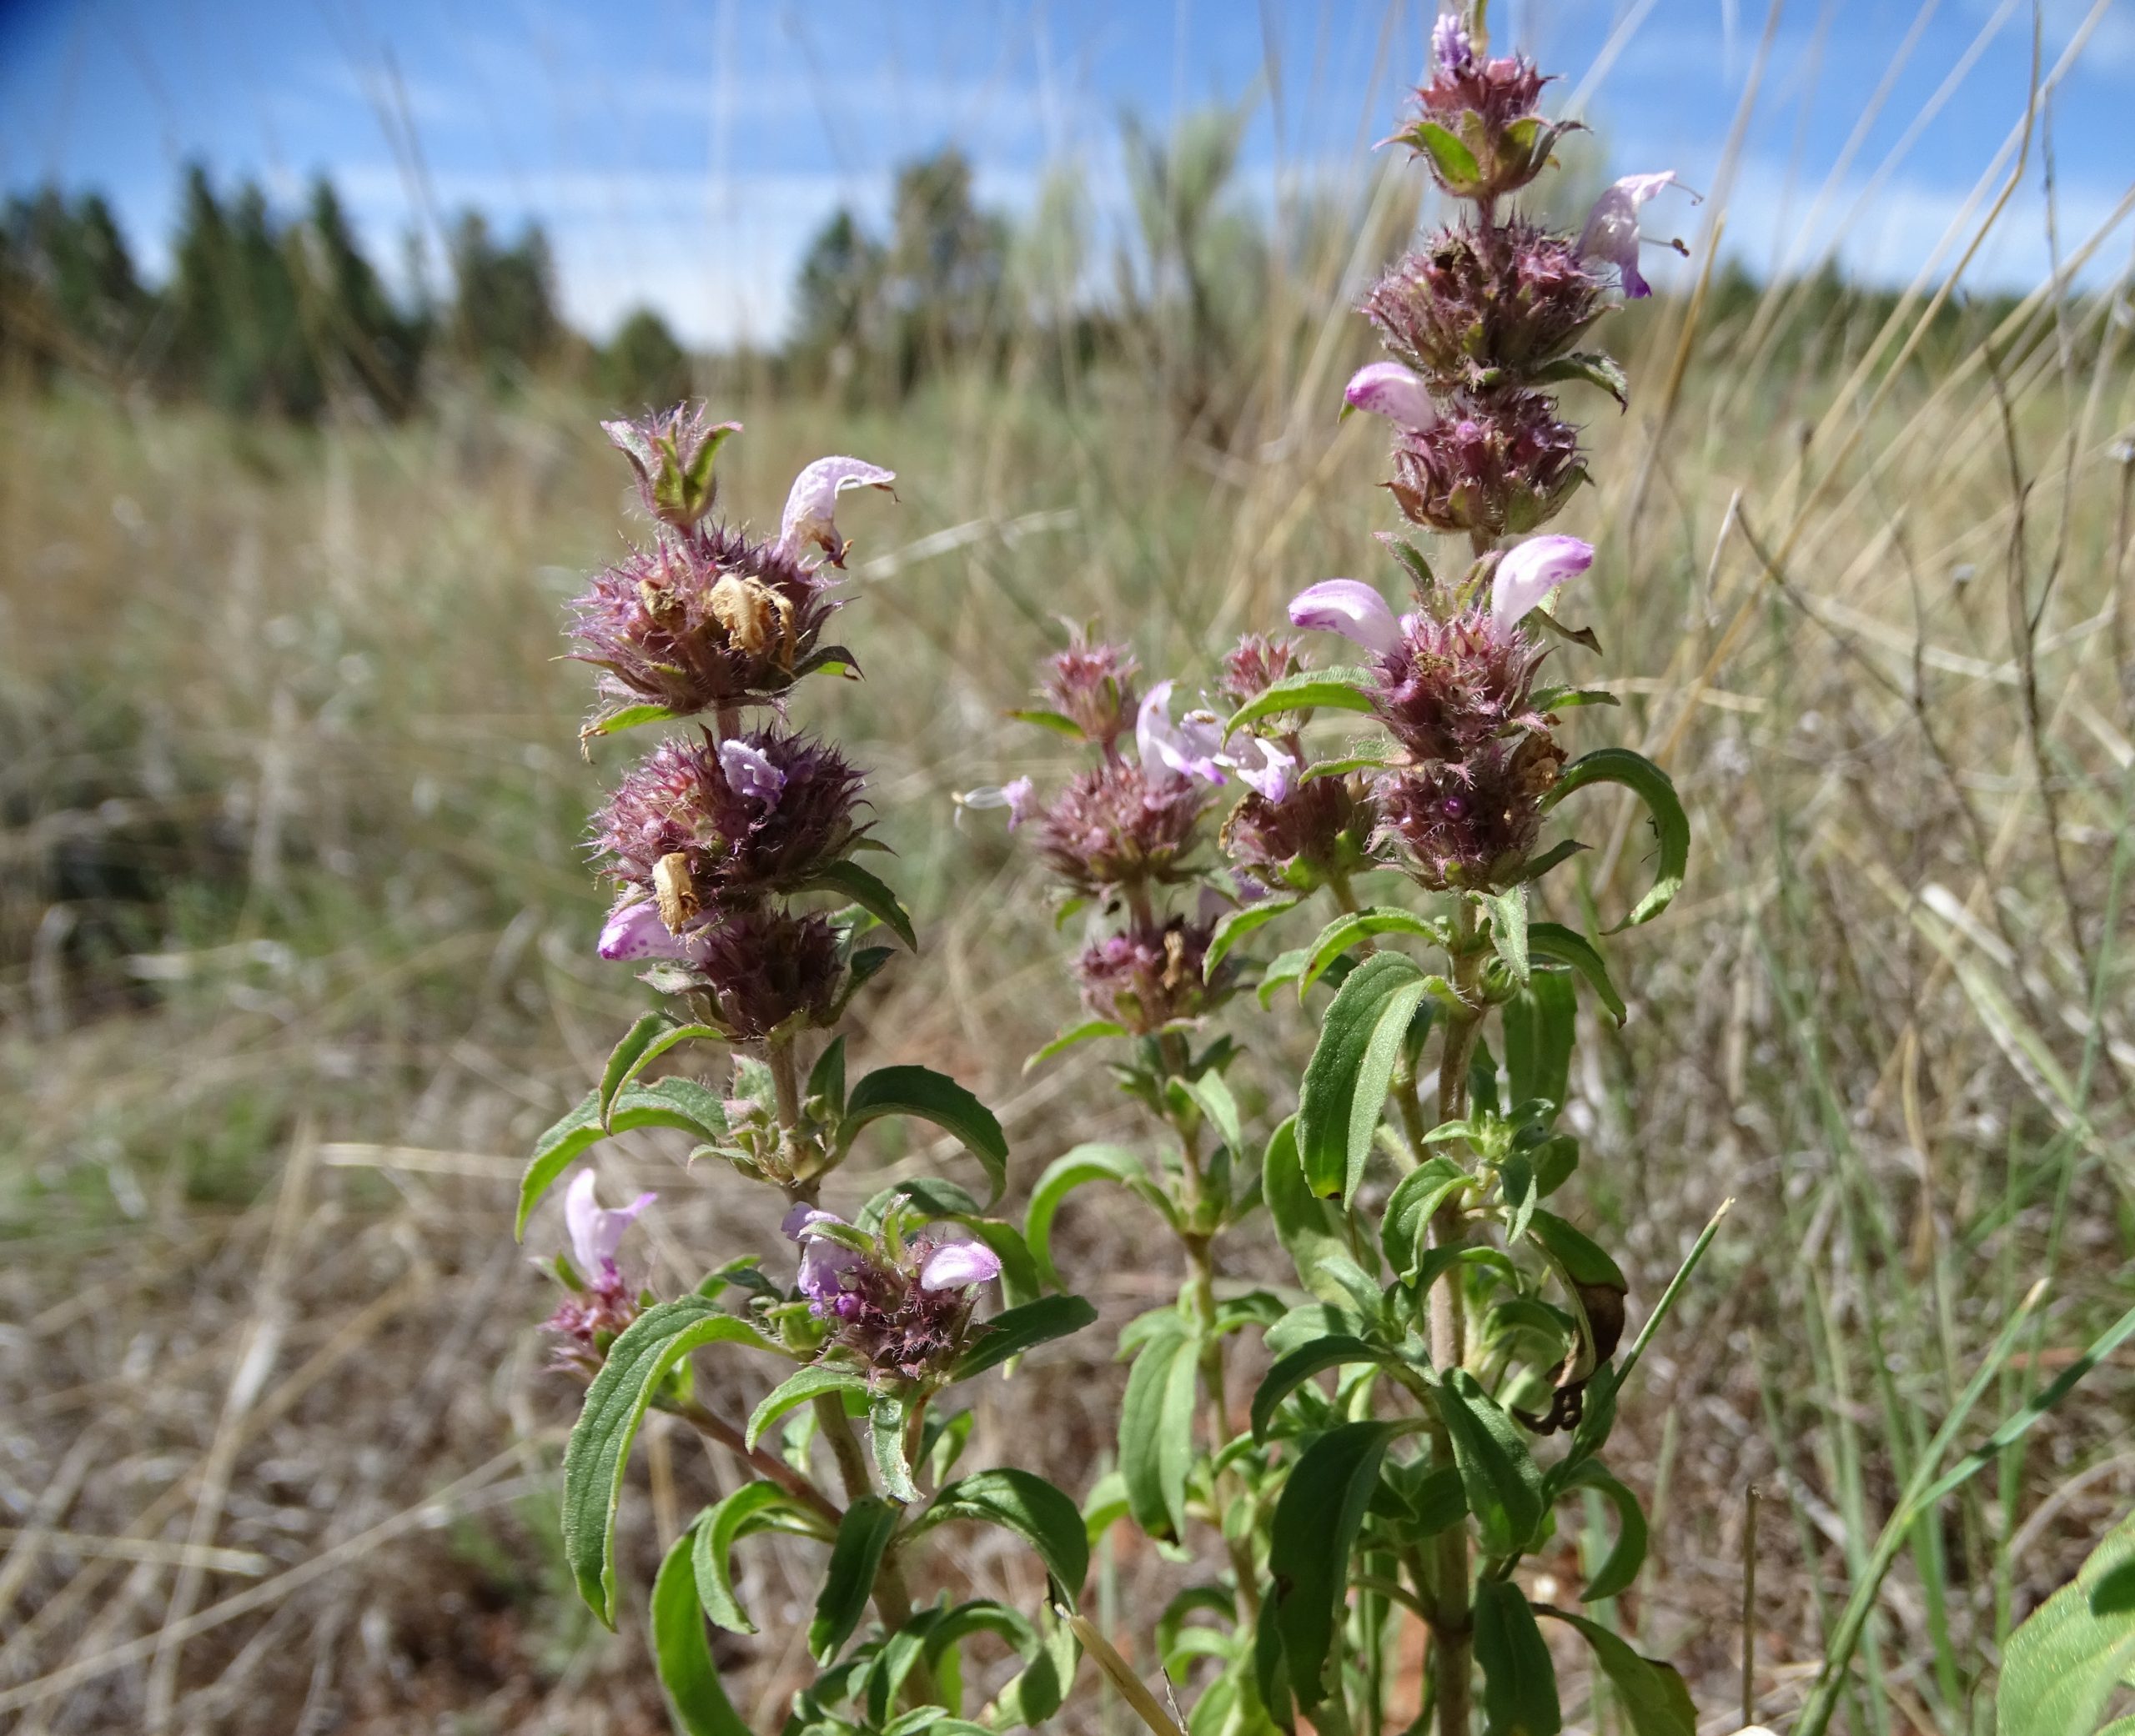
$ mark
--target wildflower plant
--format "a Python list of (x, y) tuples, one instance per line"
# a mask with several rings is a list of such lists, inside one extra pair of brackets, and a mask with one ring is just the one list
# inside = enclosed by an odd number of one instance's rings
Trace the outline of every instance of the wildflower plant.
[[(1227, 1571), (1181, 1591), (1158, 1626), (1167, 1668), (1216, 1659), (1188, 1719), (1192, 1733), (1384, 1730), (1403, 1696), (1394, 1639), (1400, 1620), (1419, 1619), (1431, 1642), (1414, 1728), (1469, 1736), (1479, 1705), (1488, 1730), (1550, 1736), (1563, 1722), (1545, 1620), (1582, 1638), (1637, 1736), (1691, 1736), (1695, 1718), (1680, 1679), (1591, 1614), (1530, 1601), (1520, 1565), (1550, 1544), (1560, 1502), (1597, 1499), (1615, 1513), (1615, 1541), (1577, 1594), (1592, 1607), (1630, 1586), (1645, 1553), (1645, 1516), (1605, 1458), (1620, 1392), (1677, 1287), (1655, 1305), (1627, 1350), (1628, 1281), (1564, 1200), (1580, 1148), (1563, 1120), (1580, 1000), (1614, 1021), (1627, 1011), (1596, 937), (1534, 913), (1537, 886), (1585, 846), (1548, 835), (1570, 797), (1599, 784), (1628, 789), (1650, 817), (1654, 877), (1618, 928), (1660, 916), (1685, 878), (1689, 826), (1666, 775), (1620, 746), (1570, 756), (1561, 714), (1610, 697), (1560, 682), (1561, 658), (1600, 650), (1550, 606), (1595, 560), (1588, 543), (1540, 531), (1588, 479), (1588, 454), (1554, 393), (1578, 382), (1625, 399), (1622, 371), (1583, 341), (1614, 297), (1642, 298), (1636, 213), (1673, 177), (1636, 176), (1605, 192), (1580, 236), (1554, 233), (1515, 207), (1570, 125), (1540, 113), (1546, 80), (1525, 57), (1489, 54), (1478, 9), (1440, 18), (1414, 115), (1399, 137), (1464, 212), (1389, 269), (1363, 304), (1391, 354), (1351, 379), (1346, 403), (1391, 424), (1391, 498), (1408, 525), (1381, 538), (1412, 593), (1403, 608), (1357, 579), (1324, 580), (1295, 597), (1291, 628), (1349, 640), (1351, 661), (1312, 664), (1297, 640), (1249, 636), (1227, 657), (1209, 708), (1173, 722), (1169, 682), (1135, 700), (1125, 650), (1078, 645), (1054, 664), (1036, 720), (1088, 743), (1098, 761), (1048, 798), (1021, 784), (997, 795), (1097, 927), (1076, 967), (1090, 1014), (1047, 1049), (1103, 1038), (1129, 1045), (1114, 1072), (1163, 1129), (1152, 1151), (1087, 1146), (1062, 1156), (1038, 1183), (1025, 1229), (1033, 1256), (1049, 1264), (1052, 1220), (1071, 1189), (1100, 1179), (1123, 1184), (1163, 1217), (1185, 1254), (1181, 1299), (1130, 1325), (1118, 1486), (1092, 1498), (1093, 1524), (1119, 1513), (1169, 1543), (1197, 1522), (1221, 1533)], [(1218, 1007), (1331, 990), (1292, 1115), (1251, 1152), (1225, 1073), (1239, 1051), (1208, 1022)], [(1263, 1205), (1298, 1275), (1289, 1297), (1218, 1283), (1217, 1239)], [(1242, 1332), (1259, 1331), (1267, 1371), (1238, 1415), (1225, 1364)], [(1258, 960), (1246, 951), (1314, 904), (1331, 920), (1305, 943)], [(1113, 683), (1101, 713), (1081, 703), (1080, 672), (1102, 666)], [(1460, 539), (1441, 572), (1414, 533)], [(1371, 726), (1331, 745), (1315, 718)]]
[[(545, 1263), (565, 1294), (546, 1325), (557, 1367), (588, 1383), (565, 1457), (564, 1546), (580, 1594), (612, 1626), (620, 1606), (615, 1523), (634, 1437), (649, 1409), (675, 1416), (734, 1457), (746, 1479), (671, 1540), (651, 1592), (651, 1650), (680, 1728), (703, 1736), (746, 1732), (721, 1684), (706, 1625), (756, 1632), (735, 1591), (731, 1551), (749, 1535), (778, 1532), (821, 1545), (823, 1581), (806, 1638), (820, 1673), (793, 1701), (789, 1732), (967, 1730), (962, 1649), (981, 1638), (1016, 1653), (1022, 1666), (983, 1711), (989, 1730), (1042, 1723), (1062, 1704), (1079, 1657), (1073, 1614), (1088, 1562), (1084, 1523), (1069, 1495), (1012, 1466), (954, 1476), (973, 1417), (947, 1402), (954, 1388), (1095, 1317), (1081, 1297), (1041, 1292), (1038, 1267), (1016, 1227), (991, 1213), (1005, 1183), (1007, 1145), (995, 1116), (956, 1081), (921, 1066), (884, 1066), (848, 1082), (843, 1018), (854, 997), (917, 936), (895, 895), (857, 856), (875, 849), (862, 774), (834, 745), (791, 726), (785, 700), (811, 672), (856, 673), (851, 653), (825, 640), (846, 544), (834, 518), (843, 490), (890, 488), (892, 473), (848, 457), (819, 459), (796, 479), (775, 539), (713, 517), (715, 454), (739, 428), (682, 409), (606, 429), (635, 469), (651, 533), (577, 600), (575, 655), (600, 668), (602, 701), (586, 739), (652, 724), (687, 725), (623, 775), (591, 825), (590, 853), (615, 898), (597, 944), (603, 958), (638, 964), (665, 1004), (631, 1026), (584, 1101), (542, 1136), (521, 1187), (516, 1227), (596, 1143), (641, 1127), (678, 1128), (695, 1142), (691, 1162), (721, 1166), (776, 1194), (781, 1240), (666, 1297), (637, 1279), (625, 1238), (655, 1196), (604, 1209), (591, 1168), (579, 1167), (564, 1192), (568, 1248)], [(993, 1524), (1020, 1535), (1046, 1568), (1051, 1594), (1030, 1612), (986, 1599), (917, 1599), (912, 1585), (936, 1528), (957, 1519)], [(985, 1197), (947, 1178), (916, 1177), (835, 1208), (824, 1202), (869, 1125), (889, 1116), (917, 1117), (952, 1135), (985, 1177)], [(768, 1360), (768, 1392), (743, 1409), (731, 1370), (701, 1382), (691, 1355), (709, 1346)], [(699, 1045), (725, 1046), (731, 1066), (721, 1088), (657, 1068)]]

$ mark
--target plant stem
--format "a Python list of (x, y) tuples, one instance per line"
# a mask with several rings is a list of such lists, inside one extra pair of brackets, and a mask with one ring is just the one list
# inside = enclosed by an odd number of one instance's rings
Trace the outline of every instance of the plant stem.
[(804, 1185), (799, 1182), (803, 1154), (801, 1149), (801, 1090), (794, 1035), (790, 1031), (773, 1035), (766, 1043), (766, 1058), (773, 1079), (776, 1099), (775, 1111), (781, 1131), (781, 1156), (791, 1192), (796, 1203), (814, 1202), (815, 1183), (811, 1178)]
[[(1468, 1532), (1464, 1523), (1447, 1528), (1434, 1544), (1437, 1618), (1432, 1633), (1438, 1653), (1439, 1736), (1468, 1736), (1471, 1720), (1473, 1636)], [(1452, 963), (1460, 1006), (1445, 1021), (1440, 1060), (1437, 1108), (1439, 1122), (1461, 1118), (1469, 1108), (1469, 1071), (1484, 1012), (1478, 995), (1484, 956), (1477, 945), (1478, 925), (1474, 907), (1463, 897), (1457, 905)], [(1466, 1324), (1458, 1267), (1441, 1277), (1429, 1295), (1431, 1358), (1442, 1379), (1464, 1363)], [(1457, 1247), (1464, 1238), (1462, 1208), (1450, 1201), (1433, 1217), (1433, 1243), (1439, 1248)]]
[(844, 1514), (807, 1477), (761, 1448), (749, 1449), (741, 1433), (693, 1399), (665, 1407), (710, 1440), (728, 1450), (757, 1474), (774, 1483), (835, 1528)]

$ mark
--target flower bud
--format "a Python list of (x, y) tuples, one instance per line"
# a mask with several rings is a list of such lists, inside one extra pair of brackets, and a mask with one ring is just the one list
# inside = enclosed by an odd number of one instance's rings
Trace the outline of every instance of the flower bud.
[(1278, 682), (1295, 673), (1303, 666), (1300, 646), (1294, 640), (1248, 633), (1243, 636), (1224, 660), (1218, 692), (1233, 710), (1244, 705)]
[(1411, 872), (1431, 890), (1494, 890), (1510, 884), (1535, 845), (1542, 820), (1541, 800), (1555, 784), (1565, 755), (1546, 734), (1530, 734), (1483, 743), (1459, 760), (1442, 760), (1394, 771), (1378, 779), (1374, 791), (1383, 838), (1399, 843), (1410, 857)]
[(1242, 800), (1226, 820), (1218, 842), (1232, 861), (1251, 873), (1256, 881), (1309, 887), (1332, 873), (1351, 873), (1365, 865), (1374, 812), (1358, 780), (1324, 776), (1296, 781), (1278, 796), (1255, 791)]
[(1441, 17), (1434, 32), (1431, 81), (1417, 90), (1418, 113), (1409, 127), (1394, 137), (1427, 159), (1442, 188), (1456, 198), (1484, 201), (1517, 189), (1535, 178), (1547, 163), (1552, 146), (1570, 123), (1551, 126), (1533, 113), (1545, 79), (1525, 56), (1488, 58), (1477, 53), (1464, 22), (1454, 14)]
[(1531, 530), (1553, 515), (1585, 476), (1575, 429), (1557, 419), (1552, 401), (1539, 393), (1514, 391), (1475, 400), (1429, 429), (1404, 431), (1396, 441), (1394, 479), (1389, 485), (1404, 514), (1414, 522), (1443, 531), (1464, 531), (1494, 537)]
[(1208, 785), (1198, 779), (1171, 776), (1158, 785), (1137, 765), (1117, 759), (1074, 776), (1052, 801), (1035, 812), (1039, 852), (1058, 876), (1077, 891), (1092, 894), (1117, 887), (1189, 878), (1183, 861), (1196, 843), (1195, 828), (1208, 802)]
[(693, 934), (690, 949), (694, 986), (711, 1002), (715, 1021), (734, 1041), (761, 1040), (793, 1019), (819, 1026), (827, 1021), (836, 1002), (843, 972), (836, 935), (827, 920), (817, 915), (793, 916), (761, 907), (740, 911)]
[(1108, 752), (1133, 722), (1140, 702), (1135, 680), (1139, 665), (1126, 646), (1088, 640), (1078, 630), (1068, 648), (1049, 660), (1040, 692), (1051, 708), (1073, 722), (1088, 740)]
[(637, 1317), (638, 1297), (621, 1276), (615, 1257), (624, 1232), (657, 1197), (643, 1192), (628, 1206), (610, 1211), (599, 1207), (594, 1172), (580, 1170), (566, 1192), (565, 1211), (572, 1270), (561, 1275), (578, 1280), (542, 1328), (555, 1339), (555, 1366), (590, 1377), (600, 1370), (608, 1344)]
[(739, 422), (711, 424), (705, 406), (681, 404), (656, 416), (601, 423), (602, 430), (630, 462), (645, 506), (660, 521), (676, 529), (688, 531), (710, 510), (716, 494), (713, 468), (718, 449), (728, 437), (742, 430)]

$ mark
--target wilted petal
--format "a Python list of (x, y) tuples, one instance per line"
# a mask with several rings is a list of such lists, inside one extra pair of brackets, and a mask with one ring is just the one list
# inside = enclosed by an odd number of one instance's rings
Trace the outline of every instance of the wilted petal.
[(581, 1277), (597, 1278), (604, 1266), (614, 1259), (623, 1234), (631, 1222), (657, 1198), (656, 1193), (644, 1192), (626, 1207), (613, 1210), (600, 1207), (595, 1195), (595, 1177), (590, 1170), (583, 1170), (575, 1177), (566, 1193), (565, 1213), (573, 1261)]
[(837, 497), (848, 488), (874, 487), (889, 490), (896, 477), (893, 472), (851, 457), (834, 456), (818, 459), (800, 472), (791, 489), (782, 516), (779, 549), (795, 557), (811, 542), (822, 548), (832, 565), (841, 564), (847, 544), (839, 538), (833, 519)]
[(786, 784), (786, 775), (763, 751), (741, 740), (731, 739), (720, 743), (716, 752), (728, 785), (736, 793), (763, 802), (767, 807), (776, 803)]
[(1650, 294), (1650, 288), (1640, 273), (1638, 213), (1644, 203), (1667, 187), (1682, 185), (1673, 171), (1621, 178), (1604, 191), (1595, 202), (1579, 239), (1577, 249), (1580, 255), (1599, 258), (1618, 270), (1624, 293), (1628, 299), (1642, 299)]
[(1351, 377), (1344, 390), (1345, 401), (1351, 408), (1385, 417), (1400, 427), (1415, 430), (1430, 429), (1440, 418), (1424, 381), (1408, 368), (1393, 362), (1377, 362), (1364, 367)]
[(1210, 714), (1189, 716), (1183, 727), (1173, 724), (1169, 715), (1169, 701), (1174, 682), (1168, 680), (1157, 684), (1143, 700), (1137, 720), (1137, 743), (1145, 777), (1152, 786), (1163, 789), (1182, 777), (1198, 777), (1214, 785), (1227, 781), (1214, 755), (1221, 740), (1221, 725)]
[(921, 1289), (930, 1292), (964, 1287), (992, 1281), (999, 1276), (1002, 1265), (997, 1256), (983, 1244), (976, 1242), (952, 1242), (943, 1245), (930, 1256), (922, 1267), (920, 1278)]
[(1298, 627), (1336, 632), (1375, 654), (1387, 655), (1400, 644), (1401, 630), (1390, 608), (1374, 587), (1349, 579), (1332, 579), (1315, 584), (1297, 595), (1289, 605), (1289, 619)]
[(1225, 762), (1232, 765), (1243, 782), (1271, 804), (1279, 804), (1287, 799), (1292, 787), (1292, 775), (1299, 762), (1292, 755), (1264, 738), (1248, 736), (1235, 755)]
[(656, 901), (641, 900), (616, 907), (607, 918), (598, 942), (599, 956), (608, 961), (624, 961), (656, 958), (680, 958), (686, 956), (686, 943), (670, 932), (660, 918)]
[(1508, 632), (1563, 583), (1589, 569), (1595, 555), (1592, 546), (1579, 538), (1555, 534), (1528, 539), (1506, 553), (1500, 559), (1493, 581), (1491, 612), (1493, 625), (1501, 632)]

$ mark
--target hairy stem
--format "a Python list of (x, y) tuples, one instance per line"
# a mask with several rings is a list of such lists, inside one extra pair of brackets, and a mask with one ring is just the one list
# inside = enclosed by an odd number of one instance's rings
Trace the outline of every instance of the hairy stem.
[(756, 1473), (776, 1484), (835, 1528), (844, 1514), (806, 1476), (761, 1448), (749, 1448), (741, 1432), (693, 1399), (664, 1407), (708, 1439), (730, 1452)]

